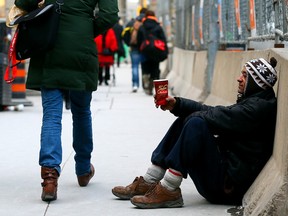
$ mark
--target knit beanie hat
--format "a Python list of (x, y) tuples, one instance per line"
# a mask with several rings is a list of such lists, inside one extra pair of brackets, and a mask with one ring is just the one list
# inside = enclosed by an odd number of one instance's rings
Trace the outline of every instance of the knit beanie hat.
[(277, 80), (277, 71), (273, 68), (275, 68), (277, 64), (277, 60), (273, 57), (270, 59), (270, 63), (269, 63), (264, 59), (263, 58), (255, 59), (248, 61), (245, 65), (247, 71), (254, 81), (260, 88), (265, 89), (270, 88), (268, 87), (273, 87)]
[(265, 59), (261, 58), (257, 59), (253, 59), (245, 63), (245, 67), (248, 73), (247, 76), (246, 84), (243, 96), (248, 96), (253, 94), (264, 90), (273, 87), (277, 80), (277, 72), (275, 68), (277, 64), (277, 60), (273, 57), (269, 59), (271, 60), (269, 64)]

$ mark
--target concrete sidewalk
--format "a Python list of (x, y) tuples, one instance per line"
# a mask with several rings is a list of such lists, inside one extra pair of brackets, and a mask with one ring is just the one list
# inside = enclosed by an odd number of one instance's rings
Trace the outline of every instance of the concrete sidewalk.
[(136, 176), (143, 175), (150, 164), (150, 154), (169, 128), (175, 117), (169, 113), (155, 108), (152, 96), (145, 95), (141, 87), (137, 93), (132, 93), (130, 65), (121, 64), (120, 68), (116, 68), (116, 86), (99, 86), (98, 91), (94, 92), (92, 104), (94, 140), (94, 150), (91, 158), (97, 172), (89, 185), (83, 188), (78, 186), (76, 176), (74, 172), (74, 153), (72, 147), (72, 124), (70, 111), (64, 108), (62, 133), (63, 151), (62, 173), (59, 179), (58, 194), (58, 200), (50, 203), (41, 201), (41, 187), (40, 168), (38, 164), (38, 155), (42, 112), (39, 94), (27, 95), (27, 99), (34, 104), (30, 107), (25, 107), (23, 111), (6, 111), (0, 112), (1, 119), (0, 124), (1, 137), (0, 154), (1, 161), (0, 166), (1, 173), (0, 184), (0, 216), (87, 216), (106, 215), (111, 216), (150, 215), (182, 215), (205, 216), (210, 215), (221, 216), (228, 215), (227, 210), (233, 206), (214, 205), (210, 204), (198, 194), (190, 178), (184, 179), (181, 186), (184, 203), (184, 208), (145, 210), (137, 209), (128, 201), (122, 201), (113, 196), (111, 189), (117, 185), (126, 185), (132, 182)]

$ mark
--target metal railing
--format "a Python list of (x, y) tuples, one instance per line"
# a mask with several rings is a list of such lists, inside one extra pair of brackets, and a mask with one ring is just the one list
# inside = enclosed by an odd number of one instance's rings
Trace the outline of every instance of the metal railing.
[[(288, 0), (169, 0), (157, 0), (157, 15), (162, 22), (163, 26), (170, 41), (176, 46), (184, 49), (199, 50), (207, 50), (210, 39), (211, 29), (210, 23), (218, 22), (219, 40), (219, 44), (226, 48), (244, 49), (251, 47), (251, 44), (259, 42), (270, 44), (284, 45), (288, 40), (287, 22), (288, 20)], [(211, 5), (217, 7), (219, 13), (216, 17), (212, 15)]]

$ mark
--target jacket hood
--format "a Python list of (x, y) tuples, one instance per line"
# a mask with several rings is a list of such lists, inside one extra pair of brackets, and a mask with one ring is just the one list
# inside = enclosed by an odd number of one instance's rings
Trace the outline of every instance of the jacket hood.
[(159, 23), (156, 17), (149, 16), (149, 17), (144, 18), (143, 21), (143, 25), (145, 29), (150, 30), (156, 27), (157, 26), (159, 26)]

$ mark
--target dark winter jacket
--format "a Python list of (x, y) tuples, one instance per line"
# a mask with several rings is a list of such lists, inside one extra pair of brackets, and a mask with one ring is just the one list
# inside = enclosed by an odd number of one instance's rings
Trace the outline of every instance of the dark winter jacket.
[(146, 38), (145, 35), (150, 34), (151, 34), (162, 40), (167, 44), (167, 40), (165, 34), (156, 17), (152, 16), (148, 16), (142, 20), (143, 24), (139, 29), (139, 31), (137, 37), (137, 44), (139, 49), (142, 43), (145, 39)]
[(185, 118), (194, 116), (198, 116), (206, 120), (212, 134), (216, 137), (216, 141), (221, 151), (227, 156), (228, 166), (228, 175), (237, 183), (248, 186), (253, 182), (271, 155), (273, 148), (274, 134), (276, 121), (277, 103), (274, 91), (271, 88), (257, 93), (245, 98), (233, 105), (229, 106), (208, 106), (189, 99), (180, 98), (176, 98), (177, 102), (173, 110), (171, 111), (174, 115)]
[[(83, 0), (79, 1), (69, 0), (65, 0), (62, 8), (62, 12), (60, 20), (60, 24), (55, 47), (50, 51), (45, 54), (36, 56), (31, 58), (29, 68), (26, 86), (31, 89), (40, 89), (40, 87), (76, 90), (82, 90), (93, 91), (97, 89), (98, 67), (98, 62), (96, 46), (94, 40), (94, 36), (100, 34), (113, 26), (118, 21), (118, 7), (117, 0)], [(37, 7), (37, 1), (33, 0), (16, 0), (15, 4), (19, 7), (25, 10), (31, 10)], [(96, 19), (94, 21), (94, 10), (98, 4), (99, 11)], [(48, 4), (56, 1), (54, 0), (46, 0)]]

